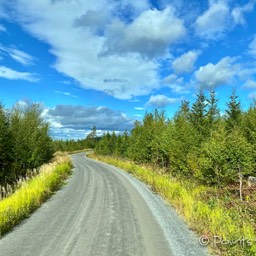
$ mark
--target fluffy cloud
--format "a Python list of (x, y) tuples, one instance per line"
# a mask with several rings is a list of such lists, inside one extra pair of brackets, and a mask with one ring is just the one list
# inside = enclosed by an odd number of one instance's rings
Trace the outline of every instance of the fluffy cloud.
[(222, 59), (216, 64), (208, 63), (207, 65), (203, 66), (202, 66), (195, 72), (195, 76), (196, 82), (197, 83), (202, 87), (206, 89), (213, 89), (217, 87), (218, 86), (230, 83), (232, 79), (240, 70), (239, 66), (235, 63), (236, 58), (226, 57)]
[(106, 31), (107, 40), (105, 46), (107, 54), (120, 54), (132, 52), (141, 54), (146, 57), (151, 58), (165, 54), (170, 44), (173, 44), (185, 36), (185, 28), (182, 21), (175, 16), (173, 8), (167, 7), (164, 11), (155, 10), (146, 10), (130, 24), (127, 25), (119, 20), (116, 20), (109, 25)]
[[(20, 23), (29, 33), (50, 45), (50, 51), (56, 58), (56, 62), (53, 66), (59, 72), (76, 80), (80, 86), (86, 89), (95, 89), (120, 99), (131, 99), (137, 96), (146, 95), (159, 88), (159, 62), (154, 57), (168, 52), (168, 47), (185, 36), (185, 28), (181, 20), (176, 17), (172, 8), (168, 7), (161, 11), (157, 10), (150, 10), (146, 0), (142, 1), (125, 1), (121, 3), (118, 1), (100, 0), (96, 2), (92, 0), (84, 1), (48, 1), (34, 0), (28, 5), (26, 0), (17, 0), (8, 8), (15, 9), (10, 13), (15, 14), (12, 18)], [(104, 12), (102, 16), (97, 14)], [(102, 6), (106, 7), (103, 12)]]
[(244, 14), (252, 11), (254, 7), (255, 3), (255, 1), (250, 1), (249, 3), (243, 6), (236, 7), (232, 10), (231, 14), (234, 20), (235, 24), (239, 24), (244, 25), (246, 23), (244, 18)]
[(172, 64), (172, 67), (175, 72), (175, 73), (179, 74), (192, 72), (194, 68), (194, 65), (197, 59), (201, 52), (200, 51), (192, 50), (188, 52), (183, 54), (179, 57), (174, 60)]
[(129, 130), (132, 128), (134, 120), (131, 119), (121, 112), (112, 110), (106, 107), (88, 107), (80, 106), (62, 105), (58, 105), (54, 108), (49, 109), (45, 108), (43, 115), (44, 118), (50, 122), (52, 128), (56, 130), (60, 129), (83, 130), (90, 130), (94, 125), (100, 130), (118, 130), (120, 131)]
[(170, 75), (164, 78), (162, 82), (168, 86), (172, 91), (173, 92), (178, 94), (182, 94), (187, 93), (189, 92), (185, 85), (182, 77), (178, 77), (177, 75), (173, 74)]
[(181, 100), (178, 98), (170, 98), (164, 95), (154, 95), (154, 96), (152, 95), (149, 100), (146, 104), (146, 106), (153, 106), (159, 108), (161, 108), (166, 107), (166, 106), (177, 102)]
[(197, 18), (195, 24), (195, 31), (198, 36), (209, 39), (216, 39), (220, 37), (221, 37), (228, 27), (230, 17), (229, 8), (226, 1), (209, 1), (209, 9), (205, 11), (202, 15)]
[(0, 66), (0, 77), (13, 80), (25, 80), (30, 82), (34, 82), (38, 81), (38, 77), (34, 74), (27, 72), (19, 72), (4, 66)]

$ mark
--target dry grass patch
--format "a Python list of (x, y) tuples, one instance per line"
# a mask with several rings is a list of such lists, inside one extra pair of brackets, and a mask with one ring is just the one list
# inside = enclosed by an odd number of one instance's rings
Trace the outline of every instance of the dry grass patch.
[(215, 188), (203, 186), (197, 184), (191, 180), (181, 180), (174, 178), (167, 174), (161, 174), (148, 167), (139, 166), (132, 162), (127, 160), (110, 157), (90, 155), (93, 158), (111, 164), (125, 170), (149, 185), (153, 190), (157, 192), (169, 202), (184, 219), (191, 229), (197, 232), (199, 236), (204, 236), (209, 239), (209, 247), (211, 251), (218, 255), (231, 255), (235, 256), (240, 255), (256, 255), (256, 233), (251, 221), (244, 217), (239, 208), (238, 209), (225, 207), (225, 202), (223, 197), (218, 197), (218, 192)]
[(2, 235), (9, 231), (23, 219), (26, 218), (36, 209), (55, 191), (60, 187), (71, 172), (71, 168), (72, 166), (71, 161), (68, 155), (58, 154), (51, 163), (43, 165), (40, 169), (38, 175), (34, 176), (27, 180), (25, 179), (21, 182), (15, 192), (0, 201), (0, 235)]

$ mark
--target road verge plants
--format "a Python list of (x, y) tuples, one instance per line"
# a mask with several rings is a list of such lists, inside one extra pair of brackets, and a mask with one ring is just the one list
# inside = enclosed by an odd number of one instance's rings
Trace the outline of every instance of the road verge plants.
[(62, 186), (65, 180), (71, 172), (72, 165), (69, 156), (64, 154), (57, 154), (51, 163), (42, 165), (40, 169), (38, 174), (28, 180), (24, 180), (14, 192), (6, 198), (3, 198), (0, 202), (0, 234), (1, 236), (11, 229), (25, 218), (26, 218), (46, 200), (58, 189)]
[(213, 252), (218, 255), (256, 255), (256, 237), (254, 228), (251, 222), (242, 216), (239, 210), (230, 209), (226, 208), (222, 198), (214, 197), (216, 188), (204, 186), (198, 184), (192, 180), (183, 180), (170, 176), (170, 174), (165, 174), (158, 172), (151, 167), (140, 166), (131, 161), (107, 156), (91, 155), (89, 157), (118, 167), (126, 171), (150, 186), (152, 190), (158, 193), (175, 208), (178, 213), (188, 225), (192, 229), (199, 235), (198, 242), (205, 246), (208, 245), (211, 252)]

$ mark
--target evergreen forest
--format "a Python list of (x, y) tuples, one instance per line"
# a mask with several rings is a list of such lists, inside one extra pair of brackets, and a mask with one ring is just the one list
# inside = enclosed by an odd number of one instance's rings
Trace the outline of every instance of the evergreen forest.
[(191, 105), (188, 101), (183, 100), (179, 109), (172, 119), (167, 118), (164, 111), (156, 110), (152, 113), (146, 113), (142, 122), (135, 121), (134, 126), (129, 135), (128, 131), (118, 135), (114, 132), (110, 133), (108, 132), (96, 143), (95, 152), (101, 155), (109, 155), (126, 158), (141, 164), (151, 164), (165, 169), (165, 171), (174, 175), (188, 179), (193, 178), (204, 184), (215, 185), (219, 186), (229, 184), (238, 180), (240, 174), (244, 177), (256, 175), (256, 103), (254, 100), (247, 111), (243, 111), (235, 89), (233, 90), (226, 105), (225, 113), (221, 113), (218, 106), (218, 100), (214, 91), (210, 92), (208, 96), (202, 91), (198, 92), (195, 102)]

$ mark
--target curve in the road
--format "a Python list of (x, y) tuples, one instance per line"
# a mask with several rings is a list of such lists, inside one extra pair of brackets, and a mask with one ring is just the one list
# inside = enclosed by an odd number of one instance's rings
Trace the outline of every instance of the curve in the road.
[(67, 184), (59, 191), (28, 219), (0, 240), (0, 255), (21, 256), (63, 256), (67, 255), (82, 256), (107, 256), (146, 255), (159, 256), (170, 255), (177, 256), (208, 255), (206, 249), (199, 244), (196, 236), (177, 215), (173, 209), (166, 205), (162, 199), (150, 191), (147, 186), (125, 173), (114, 167), (86, 158), (82, 154), (72, 155), (74, 171)]

